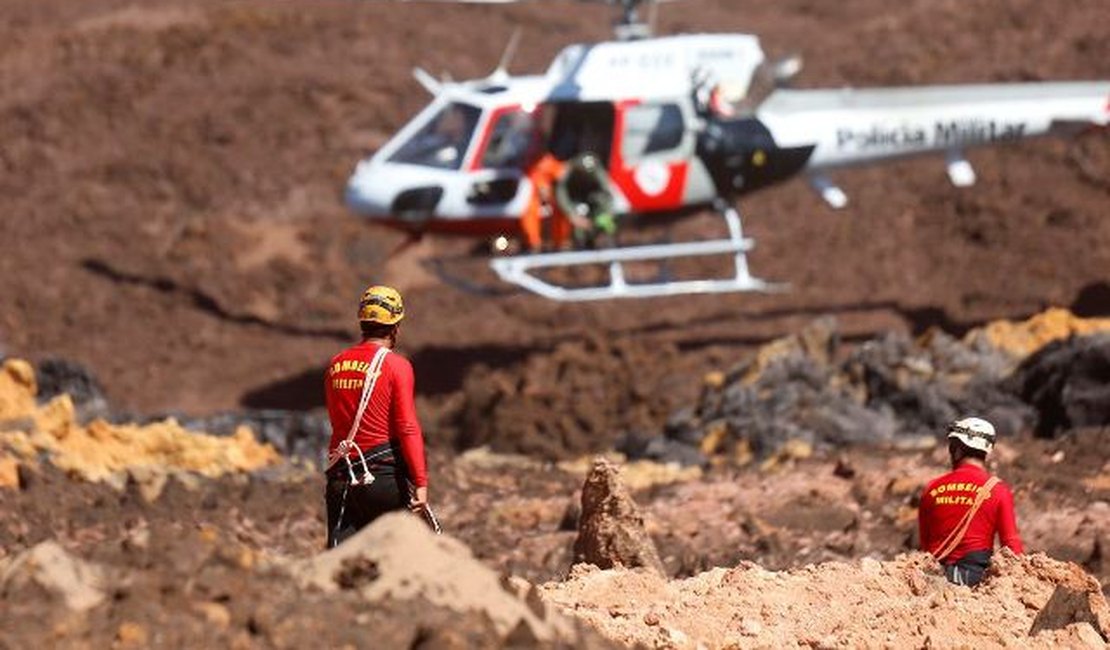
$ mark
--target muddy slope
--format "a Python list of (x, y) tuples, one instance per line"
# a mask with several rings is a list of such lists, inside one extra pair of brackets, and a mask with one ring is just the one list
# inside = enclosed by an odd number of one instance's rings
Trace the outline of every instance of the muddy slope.
[[(463, 78), (487, 72), (515, 25), (525, 30), (513, 71), (539, 70), (566, 42), (606, 37), (611, 14), (605, 7), (544, 1), (505, 8), (346, 2), (154, 2), (15, 0), (0, 10), (0, 167), (0, 346), (10, 354), (62, 356), (83, 362), (102, 378), (112, 403), (140, 410), (210, 411), (240, 406), (318, 406), (317, 371), (350, 336), (351, 304), (365, 283), (384, 279), (406, 287), (412, 308), (403, 346), (416, 359), (423, 393), (434, 400), (455, 392), (476, 364), (511, 368), (589, 330), (651, 344), (676, 344), (683, 356), (712, 359), (795, 328), (821, 312), (839, 313), (847, 336), (937, 324), (956, 330), (991, 317), (1026, 315), (1048, 304), (1068, 305), (1085, 295), (1087, 309), (1105, 311), (1105, 270), (1110, 267), (1110, 224), (1103, 215), (1109, 191), (1110, 137), (1097, 133), (1076, 144), (1045, 142), (971, 154), (982, 181), (973, 191), (948, 188), (938, 160), (842, 174), (852, 207), (832, 214), (799, 182), (749, 198), (743, 206), (760, 247), (752, 262), (760, 275), (793, 283), (791, 294), (558, 307), (528, 296), (500, 294), (482, 300), (441, 283), (414, 259), (383, 265), (395, 236), (367, 228), (348, 216), (339, 200), (343, 181), (357, 158), (380, 145), (426, 98), (408, 72), (415, 64)], [(1070, 2), (1067, 11), (1034, 0), (956, 3), (856, 1), (827, 7), (806, 0), (766, 3), (696, 0), (662, 10), (663, 29), (753, 31), (772, 54), (799, 51), (808, 63), (798, 83), (805, 86), (1109, 78), (1108, 16), (1098, 0)], [(426, 242), (416, 256), (466, 251), (452, 243)], [(702, 217), (678, 229), (681, 236), (716, 229), (714, 221)]]

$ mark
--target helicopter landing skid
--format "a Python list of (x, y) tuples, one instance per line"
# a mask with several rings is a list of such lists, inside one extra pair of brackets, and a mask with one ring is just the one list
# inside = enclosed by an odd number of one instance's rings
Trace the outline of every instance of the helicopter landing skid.
[[(730, 206), (721, 210), (729, 231), (728, 238), (704, 241), (643, 245), (619, 248), (532, 254), (495, 259), (490, 262), (492, 268), (503, 280), (550, 299), (567, 302), (599, 300), (617, 298), (639, 298), (752, 291), (775, 292), (787, 290), (789, 285), (768, 282), (751, 275), (748, 269), (746, 255), (754, 246), (754, 240), (743, 237), (739, 213)], [(664, 280), (641, 283), (626, 281), (623, 264), (628, 262), (660, 261), (713, 255), (734, 255), (735, 275), (727, 278), (691, 280)], [(570, 287), (550, 282), (534, 274), (536, 270), (608, 265), (609, 284)]]

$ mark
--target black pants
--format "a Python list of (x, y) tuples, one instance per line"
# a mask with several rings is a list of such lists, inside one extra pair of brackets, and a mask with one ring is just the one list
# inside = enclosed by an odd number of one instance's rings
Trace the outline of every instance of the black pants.
[[(368, 485), (351, 485), (345, 462), (341, 461), (327, 475), (325, 492), (328, 532), (327, 548), (333, 548), (382, 515), (390, 512), (407, 508), (409, 498), (407, 484), (404, 474), (391, 465), (377, 466), (373, 468), (374, 481)], [(356, 468), (356, 476), (362, 477), (361, 468)]]
[(979, 584), (990, 565), (991, 551), (974, 551), (965, 555), (955, 562), (944, 566), (946, 576), (949, 581), (955, 584), (970, 586), (975, 586)]

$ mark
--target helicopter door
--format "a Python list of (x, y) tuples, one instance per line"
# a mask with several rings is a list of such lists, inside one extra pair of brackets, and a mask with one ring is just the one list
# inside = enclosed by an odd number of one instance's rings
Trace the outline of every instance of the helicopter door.
[(631, 101), (621, 103), (617, 110), (617, 127), (619, 134), (619, 146), (609, 174), (628, 199), (632, 211), (665, 210), (679, 208), (682, 204), (689, 162), (694, 153), (695, 139), (693, 132), (686, 128), (687, 118), (683, 105), (677, 102), (648, 102)]
[(615, 121), (614, 105), (608, 102), (569, 102), (548, 105), (545, 109), (545, 120), (550, 120), (548, 132), (548, 148), (557, 159), (565, 161), (581, 154), (592, 153), (606, 164), (610, 161)]

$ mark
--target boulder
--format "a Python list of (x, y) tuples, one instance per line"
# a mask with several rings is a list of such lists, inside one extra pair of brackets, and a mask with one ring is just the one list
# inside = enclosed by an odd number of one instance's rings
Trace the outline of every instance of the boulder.
[(604, 569), (616, 567), (634, 568), (643, 567), (663, 575), (664, 569), (657, 550), (644, 526), (644, 518), (622, 482), (620, 468), (604, 458), (597, 458), (594, 462), (585, 482), (582, 493), (582, 507), (577, 536), (574, 545), (574, 562), (592, 564)]
[(37, 587), (42, 589), (61, 602), (72, 611), (84, 611), (95, 607), (104, 600), (105, 571), (99, 566), (82, 560), (71, 555), (55, 541), (44, 541), (17, 556), (0, 571), (0, 596), (6, 600), (17, 599), (20, 592)]

